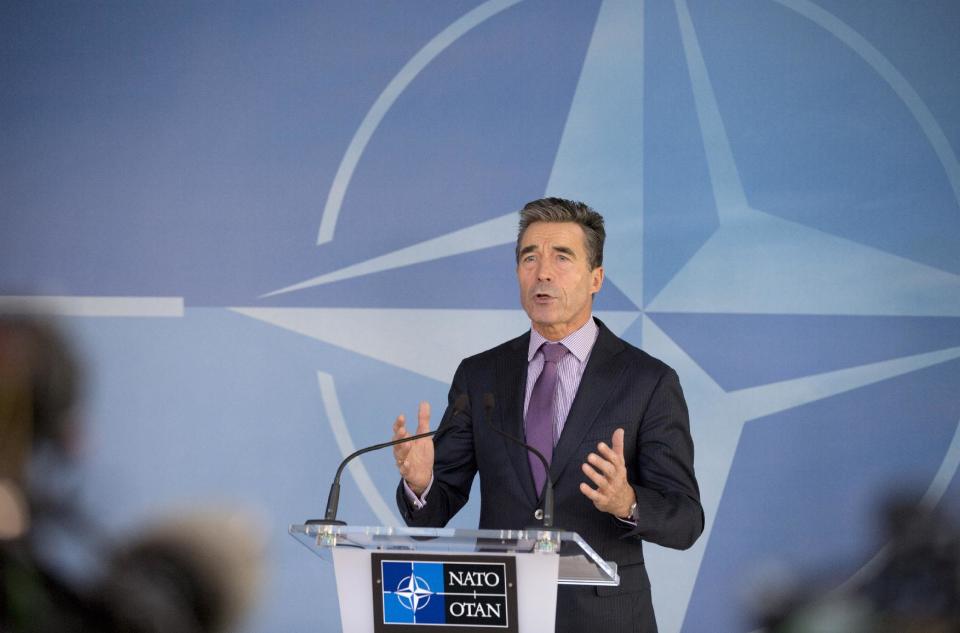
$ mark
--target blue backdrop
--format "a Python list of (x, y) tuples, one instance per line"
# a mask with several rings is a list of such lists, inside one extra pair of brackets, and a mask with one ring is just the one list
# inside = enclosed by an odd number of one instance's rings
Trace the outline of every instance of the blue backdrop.
[[(960, 162), (960, 5), (950, 0), (820, 0), (342, 1), (276, 3), (4, 2), (0, 8), (0, 287), (6, 295), (40, 294), (44, 308), (62, 316), (92, 369), (86, 485), (89, 506), (113, 529), (131, 525), (165, 507), (212, 498), (246, 504), (264, 515), (271, 530), (268, 589), (248, 631), (316, 631), (336, 628), (333, 570), (286, 535), (287, 525), (320, 514), (333, 468), (351, 447), (385, 440), (394, 417), (425, 398), (440, 406), (457, 360), (524, 331), (514, 275), (515, 212), (524, 202), (548, 194), (585, 200), (608, 217), (607, 281), (595, 308), (614, 330), (677, 368), (689, 401), (707, 524), (705, 534), (690, 552), (647, 548), (662, 632), (748, 631), (744, 601), (772, 578), (843, 566), (838, 582), (858, 580), (881, 550), (875, 511), (887, 490), (911, 490), (918, 501), (960, 506)], [(389, 453), (364, 457), (347, 475), (340, 513), (353, 524), (399, 523), (391, 499), (396, 477)], [(477, 513), (472, 502), (454, 524), (474, 527)]]

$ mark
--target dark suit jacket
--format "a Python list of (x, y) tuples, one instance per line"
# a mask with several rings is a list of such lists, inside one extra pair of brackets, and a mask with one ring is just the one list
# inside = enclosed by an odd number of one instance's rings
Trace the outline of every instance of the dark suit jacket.
[[(617, 562), (621, 579), (620, 587), (559, 587), (556, 631), (656, 631), (642, 546), (643, 540), (680, 550), (690, 547), (702, 532), (704, 519), (693, 467), (693, 448), (686, 405), (676, 373), (667, 365), (615, 336), (600, 320), (596, 320), (600, 331), (552, 458), (550, 475), (555, 484), (556, 526), (579, 533), (604, 559)], [(460, 362), (449, 393), (450, 406), (461, 392), (470, 395), (469, 421), (462, 415), (452, 422), (446, 414), (440, 427), (454, 424), (436, 443), (433, 483), (422, 510), (413, 510), (398, 486), (397, 504), (408, 526), (443, 527), (467, 501), (475, 473), (480, 475), (480, 529), (520, 529), (541, 523), (533, 517), (539, 504), (525, 450), (492, 432), (484, 422), (483, 395), (492, 392), (496, 400), (491, 423), (516, 437), (523, 437), (523, 414), (529, 333)], [(620, 426), (625, 429), (624, 446), (627, 475), (636, 492), (638, 521), (635, 528), (600, 511), (578, 490), (581, 482), (590, 483), (580, 468), (600, 440), (610, 444), (613, 431)]]

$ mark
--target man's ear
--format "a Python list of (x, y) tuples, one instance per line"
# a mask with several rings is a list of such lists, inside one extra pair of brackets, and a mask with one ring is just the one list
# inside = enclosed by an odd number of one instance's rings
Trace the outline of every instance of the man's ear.
[(601, 289), (604, 278), (604, 270), (602, 266), (599, 266), (591, 271), (592, 278), (591, 283), (591, 290), (592, 294), (596, 294)]

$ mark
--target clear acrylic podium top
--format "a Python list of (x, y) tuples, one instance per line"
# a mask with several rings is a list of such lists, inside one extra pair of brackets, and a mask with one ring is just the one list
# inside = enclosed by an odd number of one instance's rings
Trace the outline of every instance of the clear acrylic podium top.
[(425, 528), (304, 524), (294, 524), (288, 529), (291, 535), (320, 557), (330, 561), (333, 547), (347, 547), (373, 550), (430, 553), (484, 553), (517, 554), (540, 553), (548, 555), (559, 554), (559, 571), (558, 584), (589, 585), (619, 585), (619, 578), (616, 563), (605, 561), (575, 532), (526, 530), (477, 530), (446, 528)]

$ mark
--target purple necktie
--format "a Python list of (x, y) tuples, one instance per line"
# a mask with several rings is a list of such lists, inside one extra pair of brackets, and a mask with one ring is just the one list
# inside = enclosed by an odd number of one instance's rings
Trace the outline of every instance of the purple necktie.
[[(526, 442), (542, 453), (549, 464), (552, 458), (553, 444), (553, 426), (558, 376), (558, 361), (569, 352), (561, 343), (545, 343), (540, 347), (545, 359), (544, 366), (532, 390), (525, 421)], [(528, 453), (529, 462), (534, 479), (536, 490), (539, 495), (545, 481), (546, 474), (538, 457), (532, 453)]]

